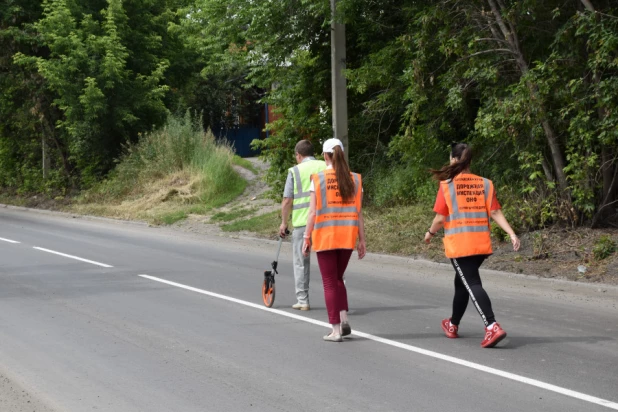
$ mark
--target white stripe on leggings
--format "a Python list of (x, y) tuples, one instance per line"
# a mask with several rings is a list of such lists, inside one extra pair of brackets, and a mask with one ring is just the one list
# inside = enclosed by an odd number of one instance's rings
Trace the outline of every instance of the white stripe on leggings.
[(471, 289), (466, 280), (462, 270), (455, 258), (452, 258), (455, 265), (457, 273), (458, 273), (471, 298), (477, 310), (481, 316), (486, 327), (490, 325), (489, 324), (485, 315), (477, 301)]

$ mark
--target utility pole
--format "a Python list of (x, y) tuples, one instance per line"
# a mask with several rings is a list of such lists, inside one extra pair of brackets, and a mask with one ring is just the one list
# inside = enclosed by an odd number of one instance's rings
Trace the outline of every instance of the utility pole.
[(332, 87), (332, 124), (334, 136), (340, 140), (343, 144), (346, 161), (348, 160), (349, 145), (348, 138), (347, 88), (344, 72), (346, 65), (346, 54), (345, 25), (336, 21), (336, 6), (337, 0), (330, 0), (331, 10), (331, 65)]

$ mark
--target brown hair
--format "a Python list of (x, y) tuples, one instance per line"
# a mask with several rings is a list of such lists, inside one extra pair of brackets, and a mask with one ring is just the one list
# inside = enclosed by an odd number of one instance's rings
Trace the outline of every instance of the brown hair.
[(304, 157), (313, 156), (314, 154), (314, 149), (312, 144), (309, 140), (303, 139), (305, 140), (301, 140), (296, 144), (295, 148), (295, 152), (299, 154)]
[(472, 156), (471, 148), (466, 143), (453, 143), (451, 146), (451, 157), (458, 160), (455, 163), (446, 165), (441, 168), (436, 170), (430, 169), (431, 172), (437, 180), (441, 181), (448, 180), (453, 178), (470, 167)]
[(344, 200), (349, 201), (353, 199), (355, 192), (355, 185), (351, 175), (349, 167), (345, 159), (344, 153), (340, 146), (335, 146), (332, 153), (324, 153), (324, 155), (331, 159), (332, 165), (335, 171), (339, 192)]

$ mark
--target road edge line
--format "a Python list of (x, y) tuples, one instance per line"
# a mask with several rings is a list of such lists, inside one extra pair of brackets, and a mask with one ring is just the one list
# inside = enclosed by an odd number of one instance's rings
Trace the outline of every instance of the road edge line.
[(76, 256), (63, 253), (44, 248), (34, 246), (33, 249), (34, 249), (61, 256), (88, 263), (99, 266), (107, 268), (113, 268), (113, 266), (99, 262), (94, 261), (82, 258)]
[[(394, 347), (423, 355), (480, 371), (556, 393), (587, 402), (606, 407), (611, 409), (618, 410), (618, 403), (579, 392), (541, 381), (483, 365), (406, 344), (367, 333), (354, 330), (351, 335), (353, 335)], [(328, 323), (298, 315), (277, 309), (268, 308), (261, 305), (224, 295), (156, 277), (140, 273), (139, 277), (187, 290), (257, 309), (320, 326), (331, 327)]]

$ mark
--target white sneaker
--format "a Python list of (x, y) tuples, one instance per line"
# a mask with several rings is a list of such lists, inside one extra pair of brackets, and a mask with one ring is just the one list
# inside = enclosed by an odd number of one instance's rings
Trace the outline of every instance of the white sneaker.
[(297, 303), (293, 305), (292, 306), (293, 309), (305, 311), (310, 310), (310, 306), (307, 302), (307, 304), (299, 303)]
[(343, 342), (343, 340), (342, 335), (338, 334), (331, 334), (323, 336), (323, 340), (325, 341), (334, 342)]

